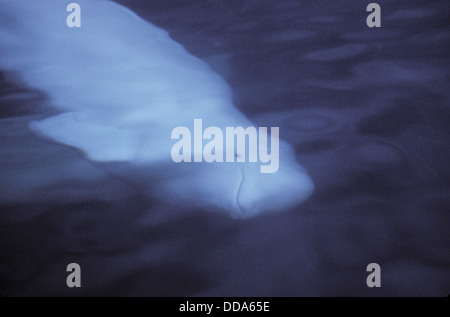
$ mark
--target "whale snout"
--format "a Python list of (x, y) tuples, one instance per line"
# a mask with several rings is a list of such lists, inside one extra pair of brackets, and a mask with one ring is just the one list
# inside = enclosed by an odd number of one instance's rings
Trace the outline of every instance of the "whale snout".
[[(314, 184), (309, 176), (302, 167), (295, 162), (288, 164), (280, 164), (279, 170), (275, 173), (260, 173), (260, 164), (250, 163), (200, 163), (196, 165), (188, 165), (176, 164), (159, 169), (161, 182), (156, 196), (167, 202), (177, 204), (181, 209), (185, 206), (194, 207), (208, 211), (219, 211), (227, 213), (236, 218), (251, 218), (263, 213), (279, 212), (290, 209), (300, 204), (310, 197), (314, 189)], [(152, 178), (146, 177), (147, 180)]]
[(286, 210), (293, 208), (308, 199), (314, 190), (314, 185), (311, 179), (301, 167), (296, 168), (282, 168), (274, 174), (260, 174), (249, 172), (248, 170), (243, 173), (243, 177), (238, 194), (237, 199), (239, 210), (232, 215), (237, 217), (244, 218), (252, 217), (258, 214)]

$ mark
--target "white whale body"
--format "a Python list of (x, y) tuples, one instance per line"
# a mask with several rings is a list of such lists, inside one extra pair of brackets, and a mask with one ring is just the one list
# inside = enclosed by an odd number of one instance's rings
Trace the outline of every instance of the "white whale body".
[(249, 217), (263, 212), (289, 209), (307, 199), (313, 191), (313, 182), (296, 160), (294, 151), (287, 143), (280, 141), (278, 172), (271, 174), (260, 174), (259, 163), (174, 163), (170, 156), (173, 143), (171, 132), (177, 125), (192, 128), (194, 118), (201, 118), (206, 125), (220, 127), (246, 127), (254, 125), (232, 104), (232, 94), (227, 83), (204, 62), (188, 53), (182, 46), (171, 39), (165, 31), (142, 19), (126, 8), (111, 1), (103, 0), (77, 0), (81, 8), (82, 28), (69, 28), (66, 24), (68, 2), (57, 0), (0, 0), (0, 69), (18, 74), (21, 83), (45, 92), (52, 107), (58, 110), (59, 114), (30, 124), (31, 130), (52, 141), (78, 149), (86, 159), (154, 196), (173, 203), (225, 210), (238, 217)]

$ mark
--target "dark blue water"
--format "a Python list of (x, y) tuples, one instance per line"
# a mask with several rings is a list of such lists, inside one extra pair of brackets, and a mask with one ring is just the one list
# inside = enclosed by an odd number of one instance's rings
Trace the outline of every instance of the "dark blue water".
[[(281, 137), (295, 147), (298, 160), (309, 172), (316, 186), (315, 192), (307, 202), (290, 211), (243, 220), (232, 219), (227, 215), (189, 207), (174, 209), (156, 202), (86, 161), (73, 149), (38, 138), (27, 129), (27, 122), (53, 113), (45, 94), (15, 83), (13, 74), (3, 72), (0, 85), (0, 294), (4, 296), (44, 295), (238, 296), (411, 295), (447, 296), (450, 291), (450, 168), (450, 112), (449, 65), (450, 37), (448, 1), (378, 1), (382, 9), (382, 28), (370, 29), (365, 25), (367, 3), (351, 1), (164, 1), (120, 0), (124, 4), (144, 18), (169, 31), (171, 37), (212, 66), (231, 85), (236, 106), (259, 126), (279, 126)], [(373, 261), (381, 265), (383, 287), (373, 290), (366, 286), (366, 266)], [(72, 262), (80, 263), (82, 270), (82, 288), (67, 289), (65, 267)]]

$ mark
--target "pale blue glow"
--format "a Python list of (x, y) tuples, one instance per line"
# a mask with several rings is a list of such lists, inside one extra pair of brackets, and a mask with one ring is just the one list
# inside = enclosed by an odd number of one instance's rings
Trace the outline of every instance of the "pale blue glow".
[(254, 125), (233, 106), (231, 92), (225, 81), (204, 62), (188, 53), (182, 46), (171, 39), (165, 31), (149, 23), (122, 6), (106, 0), (79, 0), (82, 12), (82, 28), (69, 28), (66, 24), (66, 2), (58, 0), (0, 0), (0, 68), (17, 72), (24, 83), (47, 94), (51, 105), (63, 113), (29, 125), (33, 131), (54, 141), (79, 149), (88, 159), (97, 163), (113, 163), (127, 164), (140, 173), (120, 172), (120, 168), (109, 172), (118, 173), (128, 182), (138, 184), (151, 194), (169, 201), (224, 209), (237, 216), (252, 216), (261, 212), (287, 209), (305, 200), (313, 191), (312, 181), (296, 160), (292, 148), (280, 140), (280, 168), (275, 174), (260, 174), (258, 163), (200, 163), (183, 165), (172, 162), (170, 154), (174, 141), (170, 138), (172, 129), (178, 126), (192, 127), (194, 118), (202, 118), (206, 126), (229, 127)]

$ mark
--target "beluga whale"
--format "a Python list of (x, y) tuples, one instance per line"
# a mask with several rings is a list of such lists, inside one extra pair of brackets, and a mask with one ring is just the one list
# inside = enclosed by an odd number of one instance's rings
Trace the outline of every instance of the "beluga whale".
[(54, 115), (29, 123), (30, 130), (49, 141), (77, 149), (84, 159), (141, 190), (151, 197), (167, 203), (229, 213), (232, 217), (247, 218), (263, 213), (289, 210), (306, 200), (313, 193), (314, 185), (306, 170), (298, 163), (294, 149), (279, 137), (283, 127), (257, 127), (233, 105), (231, 89), (224, 79), (205, 62), (189, 53), (183, 46), (170, 38), (168, 32), (143, 19), (126, 7), (109, 0), (77, 0), (75, 8), (81, 9), (79, 25), (68, 25), (68, 2), (57, 0), (0, 0), (0, 69), (17, 75), (16, 80), (23, 85), (43, 92), (48, 98), (48, 104), (58, 112)]

